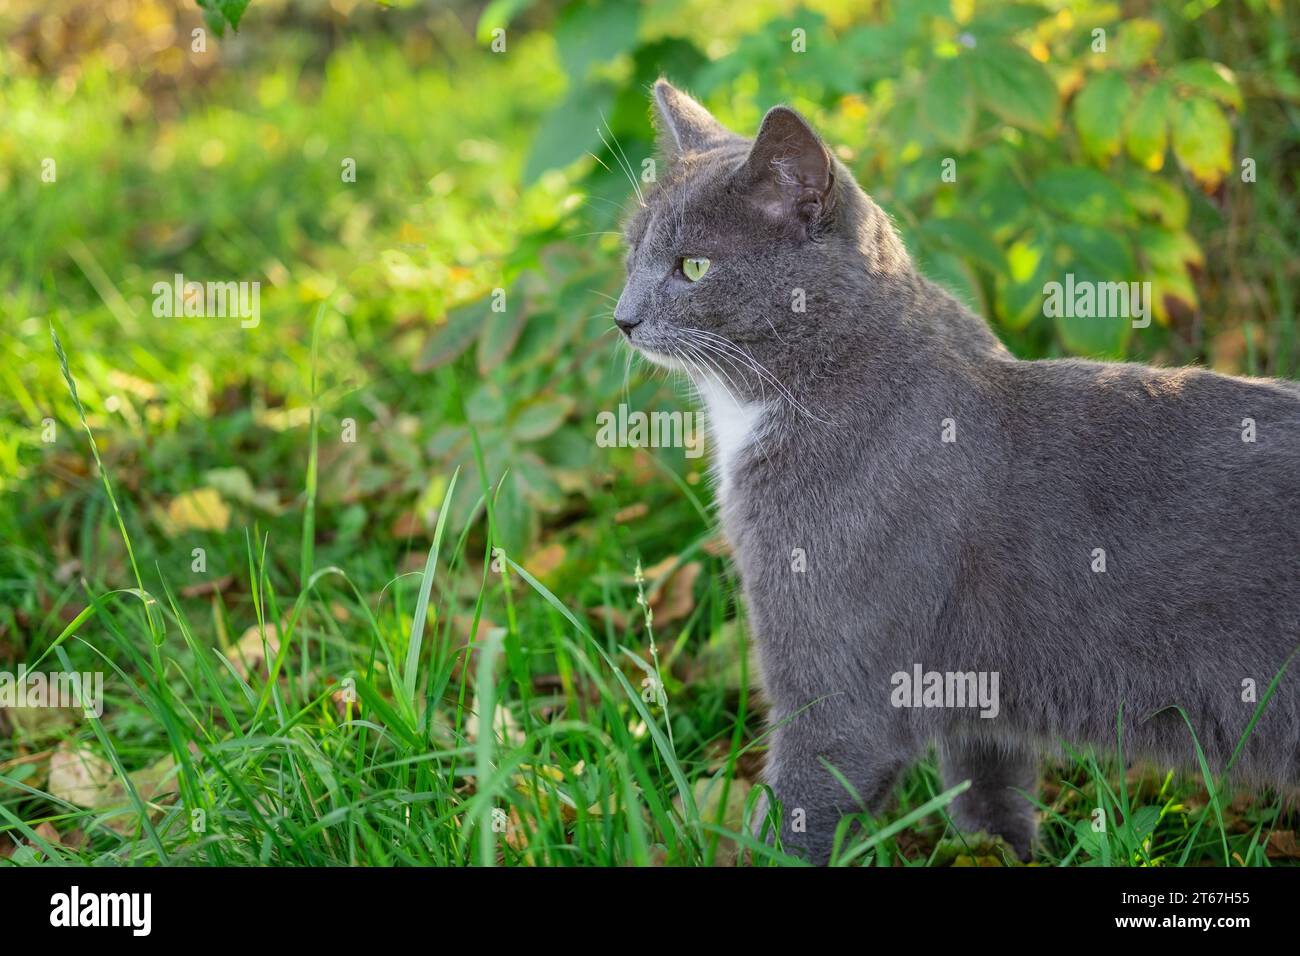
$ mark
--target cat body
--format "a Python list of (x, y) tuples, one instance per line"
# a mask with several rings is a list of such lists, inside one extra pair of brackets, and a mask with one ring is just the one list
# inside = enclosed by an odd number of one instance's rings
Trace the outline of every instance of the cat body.
[[(949, 809), (959, 827), (999, 834), (1025, 857), (1035, 836), (1034, 793), (1038, 755), (1066, 743), (1096, 745), (1180, 766), (1196, 765), (1189, 720), (1214, 773), (1224, 770), (1268, 686), (1300, 641), (1300, 388), (1292, 383), (1079, 360), (1017, 361), (982, 320), (915, 269), (888, 221), (796, 113), (776, 107), (752, 144), (722, 128), (695, 102), (661, 80), (654, 94), (670, 172), (629, 224), (629, 280), (614, 315), (636, 349), (691, 376), (707, 409), (715, 452), (721, 524), (736, 556), (773, 728), (766, 778), (780, 802), (783, 844), (824, 862), (843, 814), (882, 807), (900, 773), (937, 743), (946, 785), (972, 781)], [(1300, 694), (1286, 675), (1232, 766), (1242, 781), (1285, 785), (1300, 782)], [(707, 264), (698, 281), (678, 273), (691, 256)]]

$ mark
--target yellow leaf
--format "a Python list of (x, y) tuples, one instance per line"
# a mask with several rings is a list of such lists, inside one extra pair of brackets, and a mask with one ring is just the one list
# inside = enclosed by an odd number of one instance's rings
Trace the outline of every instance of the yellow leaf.
[(1231, 153), (1232, 135), (1229, 123), (1219, 106), (1210, 99), (1196, 97), (1176, 104), (1171, 119), (1173, 150), (1180, 163), (1209, 192), (1217, 188), (1232, 165)]
[(547, 581), (557, 571), (562, 567), (566, 554), (564, 546), (558, 543), (553, 543), (536, 551), (525, 560), (524, 565), (538, 580)]
[(681, 567), (657, 587), (651, 598), (651, 605), (656, 621), (661, 625), (683, 619), (689, 615), (695, 606), (694, 585), (702, 569), (700, 562), (689, 562)]
[(109, 762), (88, 748), (64, 740), (50, 757), (48, 791), (54, 797), (84, 808), (97, 809), (120, 804), (126, 800), (125, 789)]
[(268, 623), (265, 628), (266, 638), (265, 650), (262, 639), (262, 628), (257, 625), (250, 626), (240, 638), (231, 656), (231, 663), (240, 676), (247, 680), (251, 672), (262, 667), (268, 653), (273, 659), (279, 652), (278, 629), (274, 623)]
[(167, 521), (173, 531), (184, 531), (191, 530), (224, 532), (229, 526), (230, 510), (216, 490), (208, 486), (178, 495), (167, 507)]

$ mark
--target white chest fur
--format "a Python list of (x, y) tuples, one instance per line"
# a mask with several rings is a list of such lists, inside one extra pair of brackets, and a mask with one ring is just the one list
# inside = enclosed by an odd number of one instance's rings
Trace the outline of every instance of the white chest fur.
[(732, 483), (734, 469), (743, 452), (754, 442), (760, 441), (767, 406), (760, 402), (748, 402), (736, 397), (716, 377), (698, 378), (696, 383), (707, 414), (709, 433), (713, 443), (714, 464), (719, 485), (719, 496), (726, 496)]

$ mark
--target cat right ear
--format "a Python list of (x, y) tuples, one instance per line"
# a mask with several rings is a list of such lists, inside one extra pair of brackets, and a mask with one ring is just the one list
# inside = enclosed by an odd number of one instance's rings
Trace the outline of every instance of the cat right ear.
[(777, 105), (766, 114), (742, 173), (743, 180), (754, 202), (773, 218), (801, 222), (808, 226), (824, 216), (836, 175), (830, 152), (820, 138), (800, 115), (787, 107)]
[(653, 96), (659, 147), (670, 160), (686, 153), (707, 151), (738, 137), (719, 123), (706, 109), (690, 96), (674, 87), (661, 77), (654, 85)]

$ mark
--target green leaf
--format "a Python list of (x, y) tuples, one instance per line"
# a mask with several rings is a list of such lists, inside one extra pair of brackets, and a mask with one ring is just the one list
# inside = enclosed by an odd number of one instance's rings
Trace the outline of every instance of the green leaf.
[(1182, 190), (1166, 179), (1141, 170), (1128, 168), (1117, 172), (1115, 179), (1130, 203), (1142, 216), (1158, 220), (1168, 227), (1180, 230), (1187, 223), (1189, 211), (1188, 198)]
[(899, 59), (907, 47), (906, 33), (900, 24), (893, 23), (863, 25), (852, 29), (843, 36), (839, 44), (847, 52), (856, 58), (859, 64), (857, 74), (860, 81), (867, 82), (886, 76), (897, 75)]
[(1007, 243), (1027, 225), (1032, 208), (1032, 197), (1010, 166), (999, 166), (989, 170), (989, 181), (980, 185), (974, 196), (975, 204), (974, 214), (979, 221), (985, 224), (994, 238), (1001, 243)]
[(635, 48), (633, 55), (633, 73), (639, 82), (631, 88), (622, 92), (634, 98), (639, 114), (649, 123), (648, 112), (645, 107), (645, 92), (659, 76), (665, 76), (675, 83), (689, 85), (700, 69), (710, 62), (706, 54), (688, 40), (677, 37), (665, 37), (654, 41), (642, 43)]
[(1089, 819), (1081, 819), (1076, 821), (1074, 826), (1076, 840), (1087, 853), (1096, 857), (1100, 851), (1100, 845), (1103, 838), (1101, 834), (1093, 830)]
[(1167, 74), (1169, 80), (1194, 92), (1207, 95), (1221, 103), (1239, 111), (1244, 107), (1242, 97), (1233, 73), (1225, 66), (1203, 59), (1194, 59), (1182, 62), (1172, 67)]
[(197, 0), (198, 7), (202, 10), (205, 21), (213, 32), (220, 36), (224, 36), (224, 28), (226, 24), (236, 30), (251, 0)]
[(614, 99), (613, 91), (606, 83), (592, 86), (576, 86), (564, 102), (546, 116), (534, 137), (533, 146), (526, 163), (523, 178), (526, 185), (532, 183), (546, 170), (566, 166), (589, 151), (594, 151), (602, 145), (602, 132), (607, 140), (610, 134), (605, 128), (606, 118), (610, 113)]
[(530, 302), (538, 293), (541, 283), (535, 272), (527, 272), (506, 293), (502, 311), (489, 310), (482, 324), (478, 341), (477, 362), (480, 374), (487, 375), (503, 362), (512, 352), (528, 319), (530, 312)]
[(520, 12), (533, 5), (534, 0), (492, 0), (482, 10), (476, 28), (476, 37), (478, 42), (486, 44), (492, 39), (492, 30), (499, 28), (505, 29)]
[(970, 57), (971, 78), (981, 105), (1012, 125), (1038, 132), (1049, 132), (1056, 124), (1059, 112), (1059, 100), (1053, 78), (1042, 65), (1021, 48), (1004, 42), (978, 45)]
[(1223, 112), (1214, 101), (1200, 97), (1174, 103), (1170, 118), (1174, 153), (1181, 165), (1207, 189), (1215, 189), (1231, 167), (1231, 128)]
[(533, 441), (544, 437), (555, 431), (573, 411), (577, 402), (570, 396), (558, 395), (538, 399), (524, 406), (514, 419), (511, 428), (512, 437), (517, 441)]
[(1153, 20), (1145, 18), (1135, 18), (1119, 24), (1114, 50), (1115, 63), (1121, 68), (1128, 70), (1139, 67), (1152, 60), (1161, 39), (1162, 31), (1160, 24)]
[(1048, 237), (1030, 233), (1011, 244), (1007, 251), (1008, 269), (996, 277), (997, 312), (1001, 325), (1012, 330), (1021, 330), (1042, 314), (1043, 286), (1053, 275), (1055, 266), (1051, 253), (1051, 244)]
[(557, 22), (554, 33), (560, 59), (575, 88), (580, 88), (593, 64), (606, 62), (635, 46), (637, 31), (638, 5), (620, 0), (597, 0), (597, 2), (578, 2), (568, 4)]
[[(1090, 226), (1065, 225), (1056, 231), (1058, 272), (1053, 277), (1061, 286), (1051, 291), (1062, 311), (1052, 316), (1060, 343), (1071, 353), (1098, 358), (1122, 358), (1133, 330), (1134, 306), (1128, 299), (1134, 290), (1130, 283), (1136, 281), (1133, 255), (1130, 248), (1110, 231)], [(1066, 314), (1076, 312), (1077, 300), (1084, 283), (1091, 283), (1093, 296), (1092, 315)], [(1124, 303), (1102, 299), (1105, 289), (1123, 294), (1129, 310), (1111, 309)], [(1044, 301), (1044, 311), (1048, 314), (1050, 302)], [(1073, 290), (1075, 302), (1066, 303)], [(1069, 276), (1073, 276), (1073, 289), (1070, 284)]]
[(974, 94), (965, 64), (965, 58), (959, 57), (939, 60), (924, 79), (918, 100), (920, 119), (935, 135), (939, 141), (961, 152), (968, 148), (976, 118), (976, 107)]
[(564, 492), (551, 473), (545, 461), (532, 452), (524, 452), (514, 460), (513, 471), (520, 484), (520, 489), (526, 500), (531, 506), (542, 511), (553, 512), (562, 508), (565, 500)]
[[(549, 370), (556, 358), (577, 329), (561, 316), (573, 316), (572, 312), (562, 312), (547, 308), (537, 311), (531, 310), (518, 341), (511, 353), (511, 360), (508, 371), (512, 378), (539, 368)], [(581, 307), (589, 307), (591, 298), (589, 294)]]
[(1195, 312), (1199, 301), (1195, 285), (1186, 269), (1167, 271), (1157, 268), (1149, 273), (1152, 287), (1153, 311), (1156, 321), (1167, 326), (1175, 316), (1188, 316)]
[(1034, 27), (1050, 15), (1050, 11), (1039, 5), (1027, 3), (1008, 3), (983, 9), (962, 27), (963, 32), (969, 33), (982, 41), (988, 39), (999, 39)]
[(480, 374), (487, 375), (500, 365), (511, 353), (527, 320), (527, 314), (521, 304), (511, 303), (501, 312), (489, 311), (478, 338), (477, 363)]
[(918, 91), (906, 90), (900, 92), (897, 100), (884, 116), (881, 128), (881, 135), (885, 141), (893, 144), (896, 151), (905, 155), (921, 156), (929, 144), (924, 141), (932, 138), (928, 130), (921, 123), (919, 113)]
[(1130, 825), (1134, 837), (1140, 843), (1153, 833), (1161, 818), (1161, 808), (1152, 806), (1138, 808), (1132, 815)]
[(1125, 240), (1116, 235), (1114, 231), (1098, 227), (1073, 224), (1066, 224), (1059, 227), (1055, 234), (1064, 254), (1062, 258), (1067, 270), (1083, 270), (1093, 273), (1099, 281), (1130, 281), (1136, 278), (1135, 260), (1132, 250)]
[(924, 220), (919, 230), (927, 245), (936, 245), (988, 269), (996, 275), (1006, 269), (1006, 259), (1001, 249), (983, 227), (966, 219), (952, 218), (940, 218)]
[(1131, 93), (1124, 76), (1116, 72), (1107, 71), (1094, 74), (1076, 98), (1074, 105), (1074, 119), (1085, 154), (1104, 166), (1120, 151), (1122, 123), (1129, 107)]
[(1167, 115), (1170, 90), (1167, 84), (1162, 81), (1150, 85), (1139, 95), (1135, 105), (1126, 118), (1126, 147), (1129, 156), (1146, 169), (1156, 171), (1162, 168), (1168, 141), (1168, 128)]
[(1153, 268), (1166, 272), (1182, 272), (1189, 266), (1204, 267), (1204, 254), (1196, 240), (1185, 231), (1164, 229), (1144, 225), (1137, 233), (1137, 241), (1145, 261)]
[(480, 333), (484, 322), (490, 313), (491, 303), (490, 296), (450, 310), (444, 322), (433, 331), (413, 366), (414, 372), (423, 373), (453, 361), (467, 350)]
[(1132, 209), (1123, 193), (1105, 175), (1090, 167), (1072, 166), (1057, 166), (1042, 174), (1035, 183), (1035, 194), (1050, 210), (1073, 221), (1097, 225), (1124, 222), (1131, 219)]
[(470, 423), (480, 427), (495, 427), (503, 420), (508, 409), (508, 404), (499, 386), (492, 382), (483, 382), (465, 398), (465, 411)]
[[(1094, 358), (1117, 359), (1123, 358), (1133, 330), (1131, 319), (1126, 317), (1077, 317), (1057, 316), (1054, 320), (1057, 333), (1063, 346), (1073, 354)], [(1081, 278), (1076, 274), (1076, 282)]]

